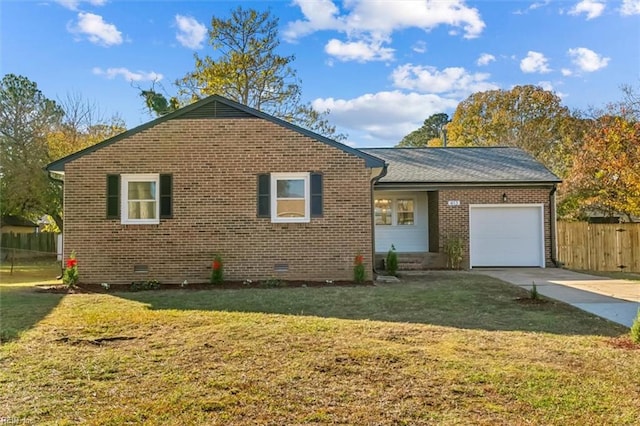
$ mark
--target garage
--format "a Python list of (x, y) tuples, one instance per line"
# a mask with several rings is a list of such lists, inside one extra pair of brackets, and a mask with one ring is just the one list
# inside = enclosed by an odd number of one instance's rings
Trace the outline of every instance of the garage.
[(469, 213), (470, 227), (470, 267), (544, 267), (544, 236), (543, 204), (525, 204), (523, 205), (471, 205)]

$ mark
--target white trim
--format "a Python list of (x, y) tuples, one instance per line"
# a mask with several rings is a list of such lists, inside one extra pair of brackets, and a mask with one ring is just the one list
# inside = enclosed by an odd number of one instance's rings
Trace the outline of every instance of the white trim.
[(473, 259), (471, 247), (471, 237), (472, 233), (471, 224), (471, 213), (472, 209), (491, 208), (518, 208), (537, 207), (540, 211), (540, 222), (539, 224), (541, 233), (540, 245), (539, 249), (540, 261), (539, 267), (544, 268), (546, 267), (545, 262), (545, 237), (544, 214), (544, 204), (540, 203), (507, 204), (469, 204), (469, 209), (468, 213), (469, 221), (469, 268), (473, 270)]
[[(271, 188), (270, 192), (271, 208), (271, 223), (305, 223), (310, 222), (310, 173), (271, 173)], [(286, 180), (288, 179), (293, 180), (304, 180), (304, 197), (305, 213), (304, 217), (277, 217), (277, 180)]]
[[(159, 195), (160, 189), (159, 174), (120, 174), (121, 186), (120, 190), (121, 206), (121, 223), (124, 224), (138, 225), (151, 224), (160, 224), (160, 202)], [(128, 182), (155, 182), (155, 218), (151, 219), (129, 219), (128, 214)]]

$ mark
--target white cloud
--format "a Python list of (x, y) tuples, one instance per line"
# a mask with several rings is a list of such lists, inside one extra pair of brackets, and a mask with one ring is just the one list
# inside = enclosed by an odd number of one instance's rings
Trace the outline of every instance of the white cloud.
[(548, 59), (542, 53), (533, 51), (529, 51), (526, 57), (521, 60), (520, 65), (520, 69), (525, 73), (547, 73), (551, 71), (548, 65)]
[(572, 58), (572, 62), (582, 71), (587, 72), (593, 72), (606, 67), (611, 58), (604, 57), (587, 48), (581, 47), (580, 48), (570, 49), (568, 51), (568, 55)]
[(203, 47), (203, 42), (207, 34), (207, 28), (192, 17), (179, 15), (174, 16), (179, 31), (176, 34), (176, 38), (182, 46), (192, 49), (199, 49)]
[(368, 43), (364, 41), (345, 42), (335, 39), (331, 39), (325, 47), (325, 52), (339, 60), (344, 61), (356, 61), (360, 62), (377, 61), (387, 61), (393, 59), (394, 49), (382, 47), (381, 42), (374, 42)]
[(80, 4), (84, 2), (89, 4), (93, 6), (102, 6), (106, 4), (107, 0), (55, 0), (57, 3), (66, 8), (75, 11), (77, 11)]
[(573, 73), (570, 69), (564, 68), (561, 69), (561, 74), (566, 77), (569, 76), (571, 76)]
[(579, 15), (583, 13), (587, 15), (586, 19), (590, 20), (600, 16), (603, 12), (605, 8), (605, 4), (599, 1), (595, 0), (582, 0), (573, 7), (568, 13), (571, 15)]
[(99, 67), (94, 67), (92, 70), (93, 74), (103, 76), (108, 79), (114, 79), (118, 76), (122, 76), (126, 81), (131, 82), (136, 81), (134, 82), (148, 81), (157, 82), (163, 80), (163, 75), (159, 73), (140, 71), (134, 72), (122, 67), (116, 68), (108, 68), (105, 70)]
[(492, 62), (496, 60), (495, 56), (491, 54), (485, 53), (483, 53), (477, 60), (477, 62), (476, 62), (478, 66), (485, 66)]
[(78, 19), (75, 25), (68, 25), (68, 31), (75, 34), (86, 35), (90, 42), (107, 47), (114, 45), (118, 45), (123, 42), (122, 33), (118, 30), (114, 24), (107, 23), (104, 21), (102, 16), (91, 13), (86, 13), (80, 12), (78, 15)]
[(330, 0), (309, 1), (305, 0), (294, 0), (294, 4), (300, 7), (304, 19), (289, 22), (282, 33), (285, 40), (293, 42), (302, 37), (318, 31), (329, 30), (345, 34), (347, 41), (342, 43), (343, 47), (363, 42), (370, 45), (377, 45), (378, 50), (390, 49), (381, 45), (391, 43), (391, 35), (396, 31), (411, 28), (416, 28), (428, 31), (444, 24), (463, 31), (465, 38), (477, 38), (481, 33), (485, 26), (477, 9), (468, 7), (463, 0), (437, 1), (419, 0), (398, 0), (391, 2), (356, 0), (345, 1), (342, 5), (344, 12)]
[(363, 134), (363, 139), (376, 140), (378, 145), (388, 145), (397, 143), (408, 133), (419, 127), (425, 119), (431, 115), (455, 108), (460, 101), (431, 94), (404, 93), (400, 91), (386, 91), (373, 94), (367, 94), (351, 99), (320, 98), (313, 101), (312, 106), (316, 109), (322, 111), (327, 109), (331, 110), (331, 122), (349, 131), (357, 131)]
[(483, 73), (470, 73), (463, 68), (459, 67), (452, 67), (446, 68), (441, 71), (431, 66), (425, 66), (406, 64), (395, 68), (391, 75), (394, 87), (402, 89), (414, 90), (424, 93), (445, 93), (460, 96), (478, 91), (492, 90), (498, 88), (498, 86), (488, 81), (489, 74)]
[(427, 46), (426, 42), (419, 40), (421, 41), (417, 41), (412, 47), (412, 50), (417, 53), (425, 53), (427, 50)]
[(397, 30), (414, 27), (429, 30), (441, 25), (448, 25), (463, 28), (466, 38), (475, 38), (483, 31), (485, 24), (482, 20), (477, 9), (467, 7), (463, 0), (439, 1), (396, 0), (392, 2), (372, 2), (365, 0), (352, 0), (344, 3), (344, 7), (349, 10), (346, 14), (340, 15), (340, 10), (331, 0), (324, 0), (313, 2), (302, 0), (293, 0), (301, 9), (306, 19), (289, 23), (283, 34), (286, 39), (294, 40), (319, 30), (335, 30), (352, 34), (359, 33), (366, 33), (388, 35)]
[(640, 15), (640, 0), (623, 0), (622, 5), (620, 10), (621, 14), (626, 16), (633, 15)]

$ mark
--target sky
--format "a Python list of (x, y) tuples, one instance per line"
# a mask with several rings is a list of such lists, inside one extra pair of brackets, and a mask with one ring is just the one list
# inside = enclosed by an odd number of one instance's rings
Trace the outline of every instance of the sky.
[(533, 84), (555, 92), (571, 110), (597, 108), (622, 98), (621, 85), (640, 86), (640, 0), (491, 1), (439, 0), (345, 0), (229, 1), (3, 0), (0, 4), (0, 74), (14, 73), (33, 80), (46, 97), (59, 100), (75, 93), (96, 104), (103, 116), (119, 115), (130, 129), (154, 118), (145, 108), (138, 88), (158, 87), (170, 96), (178, 92), (174, 82), (194, 69), (194, 55), (217, 57), (208, 43), (207, 31), (213, 16), (225, 19), (236, 6), (269, 11), (278, 19), (281, 42), (277, 52), (283, 56), (296, 55), (293, 65), (301, 82), (303, 100), (321, 111), (330, 110), (329, 121), (348, 137), (346, 142), (353, 147), (392, 147), (431, 115), (444, 112), (452, 116), (458, 103), (475, 92)]

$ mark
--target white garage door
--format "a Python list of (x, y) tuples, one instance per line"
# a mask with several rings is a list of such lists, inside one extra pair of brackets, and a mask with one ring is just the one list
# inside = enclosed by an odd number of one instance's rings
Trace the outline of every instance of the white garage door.
[(525, 205), (493, 206), (471, 205), (470, 210), (470, 259), (471, 267), (486, 267), (490, 266), (513, 267), (544, 267), (543, 205)]

